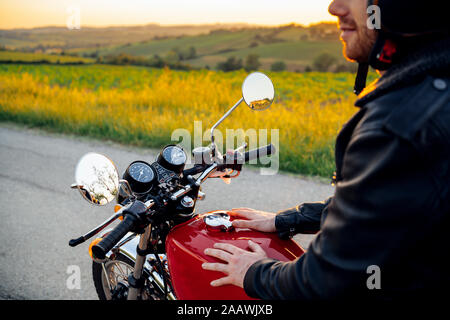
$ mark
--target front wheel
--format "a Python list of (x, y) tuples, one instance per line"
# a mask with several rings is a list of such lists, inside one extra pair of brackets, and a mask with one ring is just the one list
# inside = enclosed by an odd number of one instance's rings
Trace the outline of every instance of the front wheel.
[[(128, 277), (134, 270), (134, 262), (130, 259), (122, 254), (116, 254), (114, 259), (109, 259), (104, 262), (100, 263), (93, 261), (92, 270), (94, 284), (99, 298), (101, 300), (126, 300), (128, 289)], [(147, 280), (145, 287), (141, 295), (140, 299), (145, 300), (159, 300), (160, 294)]]

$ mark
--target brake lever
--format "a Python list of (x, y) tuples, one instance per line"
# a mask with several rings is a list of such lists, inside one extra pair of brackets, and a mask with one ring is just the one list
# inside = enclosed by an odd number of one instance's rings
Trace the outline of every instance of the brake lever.
[(124, 210), (128, 208), (130, 204), (125, 206), (120, 209), (113, 215), (102, 223), (84, 235), (76, 239), (71, 239), (69, 242), (69, 246), (74, 247), (84, 242), (100, 232), (117, 219), (121, 216)]

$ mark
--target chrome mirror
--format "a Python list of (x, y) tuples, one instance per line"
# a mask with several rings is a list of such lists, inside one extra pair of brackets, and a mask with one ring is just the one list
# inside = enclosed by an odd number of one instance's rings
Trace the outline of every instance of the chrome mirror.
[(260, 72), (256, 72), (249, 75), (245, 80), (243, 84), (242, 89), (243, 98), (245, 102), (251, 109), (260, 111), (269, 108), (272, 104), (274, 100), (275, 92), (273, 84), (271, 80), (268, 76)]
[(81, 158), (76, 166), (75, 175), (75, 182), (71, 187), (79, 190), (84, 199), (93, 204), (100, 205), (105, 205), (115, 199), (118, 192), (119, 182), (119, 177), (117, 169), (110, 159), (100, 154), (94, 153), (88, 153)]
[(214, 129), (221, 123), (244, 101), (253, 110), (257, 110), (259, 111), (264, 110), (270, 107), (274, 101), (275, 91), (272, 81), (268, 76), (260, 72), (254, 72), (245, 79), (242, 86), (242, 96), (238, 102), (217, 121), (211, 129), (211, 143), (213, 156), (216, 157), (217, 153), (214, 137)]

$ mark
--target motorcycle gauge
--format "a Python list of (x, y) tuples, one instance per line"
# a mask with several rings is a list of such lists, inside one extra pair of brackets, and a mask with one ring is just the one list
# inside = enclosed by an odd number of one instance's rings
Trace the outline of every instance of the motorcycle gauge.
[(181, 147), (174, 145), (169, 145), (163, 149), (158, 157), (157, 162), (159, 164), (166, 169), (177, 173), (181, 174), (185, 166), (187, 160), (187, 156), (185, 152)]
[(125, 172), (123, 178), (128, 181), (133, 192), (140, 194), (145, 193), (151, 190), (156, 179), (155, 180), (156, 175), (153, 168), (147, 163), (143, 161), (136, 161), (131, 163)]

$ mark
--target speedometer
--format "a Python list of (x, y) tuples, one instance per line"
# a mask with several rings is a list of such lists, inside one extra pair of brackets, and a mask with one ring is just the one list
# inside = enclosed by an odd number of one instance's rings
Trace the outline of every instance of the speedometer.
[(185, 152), (181, 147), (174, 145), (169, 145), (164, 148), (160, 154), (157, 160), (160, 165), (169, 170), (173, 171), (177, 173), (181, 173), (183, 171), (185, 164), (187, 160), (187, 156)]
[(130, 184), (130, 186), (135, 193), (144, 193), (149, 191), (153, 187), (153, 183), (155, 180), (155, 173), (153, 168), (147, 163), (143, 161), (135, 161), (128, 167), (124, 174), (123, 178), (127, 180)]
[(167, 146), (163, 151), (163, 156), (166, 161), (173, 165), (180, 165), (185, 163), (187, 158), (185, 152), (180, 147), (174, 146)]

